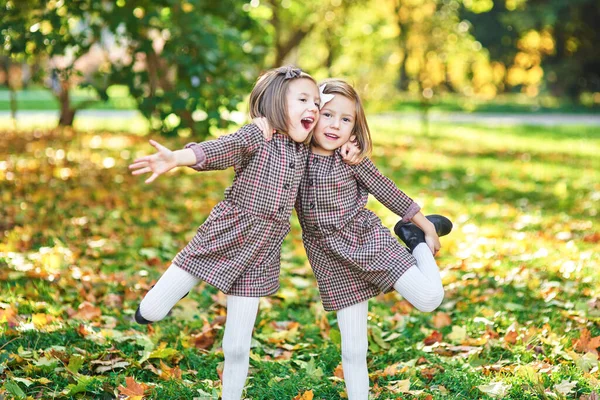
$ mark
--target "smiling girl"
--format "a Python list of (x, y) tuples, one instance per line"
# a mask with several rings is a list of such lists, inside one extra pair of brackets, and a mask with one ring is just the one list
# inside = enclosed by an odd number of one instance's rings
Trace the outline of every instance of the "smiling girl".
[(227, 294), (227, 315), (223, 340), (224, 363), (222, 400), (240, 400), (248, 369), (251, 338), (260, 298), (274, 293), (279, 289), (280, 255), (281, 245), (290, 228), (289, 220), (306, 162), (309, 150), (304, 143), (318, 120), (320, 99), (317, 85), (313, 78), (299, 69), (291, 67), (281, 67), (267, 72), (259, 78), (250, 96), (250, 113), (252, 117), (264, 116), (277, 131), (271, 141), (265, 141), (261, 130), (254, 124), (246, 125), (235, 133), (210, 141), (188, 144), (185, 149), (172, 151), (154, 141), (149, 142), (156, 148), (157, 153), (137, 159), (130, 167), (134, 174), (153, 173), (145, 182), (150, 183), (159, 176), (176, 167), (189, 166), (199, 171), (218, 170), (234, 167), (235, 175), (232, 186), (225, 191), (225, 199), (216, 205), (188, 245), (177, 254), (171, 265), (140, 303), (134, 319), (139, 323), (146, 324), (163, 319), (175, 304), (202, 280)]
[[(441, 247), (439, 237), (450, 232), (452, 225), (447, 218), (440, 216), (424, 216), (420, 211), (420, 207), (381, 173), (366, 155), (371, 151), (372, 143), (369, 129), (360, 98), (352, 86), (341, 80), (329, 79), (321, 85), (321, 103), (320, 118), (314, 130), (305, 173), (301, 182), (295, 207), (302, 227), (304, 245), (318, 284), (325, 311), (336, 311), (342, 340), (342, 363), (348, 398), (352, 400), (368, 400), (369, 382), (366, 359), (368, 346), (367, 325), (368, 300), (382, 292), (397, 291), (420, 311), (431, 312), (442, 303), (444, 292), (438, 268), (433, 256)], [(395, 229), (402, 240), (408, 245), (408, 249), (400, 244), (374, 213), (365, 208), (370, 193), (383, 204), (402, 218)], [(356, 166), (345, 163), (345, 151), (338, 151), (354, 135), (361, 152), (356, 158), (362, 159)], [(268, 127), (257, 122), (267, 137)]]

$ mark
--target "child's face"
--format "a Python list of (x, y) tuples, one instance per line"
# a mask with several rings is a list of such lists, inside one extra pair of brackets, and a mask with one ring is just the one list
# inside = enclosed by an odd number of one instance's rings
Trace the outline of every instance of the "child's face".
[(288, 135), (296, 142), (304, 142), (315, 125), (319, 118), (319, 110), (320, 96), (318, 88), (315, 83), (308, 79), (295, 79), (289, 84), (286, 96), (288, 116)]
[(313, 134), (312, 145), (312, 151), (317, 154), (324, 155), (330, 155), (349, 140), (354, 128), (356, 116), (356, 107), (355, 102), (337, 93), (332, 100), (326, 103), (320, 113), (320, 118)]

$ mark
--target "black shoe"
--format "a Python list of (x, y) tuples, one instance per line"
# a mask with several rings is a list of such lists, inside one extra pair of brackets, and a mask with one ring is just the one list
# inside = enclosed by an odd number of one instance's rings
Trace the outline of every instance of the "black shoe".
[(151, 323), (154, 321), (150, 321), (144, 318), (141, 314), (139, 306), (138, 307), (135, 314), (134, 320), (139, 324), (140, 324), (146, 325)]
[[(408, 247), (412, 253), (418, 244), (425, 242), (425, 236), (423, 231), (413, 223), (406, 223), (398, 222), (394, 228), (394, 231), (399, 237)], [(425, 217), (434, 224), (438, 236), (445, 236), (451, 232), (453, 225), (449, 219), (440, 215), (429, 215)]]

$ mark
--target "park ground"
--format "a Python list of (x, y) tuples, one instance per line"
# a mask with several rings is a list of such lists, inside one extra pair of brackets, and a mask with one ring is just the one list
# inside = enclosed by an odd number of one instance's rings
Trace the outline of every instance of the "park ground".
[[(431, 314), (418, 312), (396, 294), (381, 295), (370, 302), (368, 362), (373, 399), (598, 399), (600, 330), (600, 127), (592, 125), (530, 125), (518, 121), (508, 125), (478, 121), (431, 121), (425, 134), (418, 120), (386, 115), (371, 118), (374, 141), (373, 159), (383, 173), (421, 204), (425, 212), (448, 215), (456, 224), (452, 234), (442, 239), (443, 248), (438, 260), (447, 294), (441, 308)], [(217, 398), (223, 358), (221, 343), (225, 311), (224, 295), (202, 283), (163, 321), (145, 328), (130, 321), (140, 299), (166, 268), (174, 255), (194, 234), (231, 181), (232, 171), (198, 173), (188, 170), (174, 172), (149, 185), (128, 173), (127, 164), (150, 149), (143, 128), (128, 119), (97, 130), (83, 118), (75, 130), (51, 130), (41, 127), (12, 130), (3, 122), (0, 146), (0, 398), (180, 399)], [(291, 233), (283, 244), (281, 288), (276, 295), (262, 299), (252, 347), (250, 376), (245, 396), (250, 399), (343, 399), (345, 395), (340, 364), (340, 339), (334, 313), (324, 312), (301, 242), (298, 221), (293, 216)], [(399, 218), (371, 198), (369, 205), (390, 228)], [(179, 149), (189, 138), (162, 139), (165, 145)]]

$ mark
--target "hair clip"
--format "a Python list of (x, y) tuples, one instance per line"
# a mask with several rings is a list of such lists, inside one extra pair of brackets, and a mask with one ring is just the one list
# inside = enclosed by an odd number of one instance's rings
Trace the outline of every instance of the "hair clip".
[(320, 98), (321, 100), (319, 108), (322, 109), (325, 105), (325, 104), (333, 99), (335, 95), (333, 94), (325, 94), (324, 91), (326, 87), (326, 84), (322, 84), (319, 88), (320, 94)]
[(292, 67), (290, 66), (286, 66), (288, 67), (282, 67), (278, 69), (278, 73), (284, 75), (284, 80), (292, 79), (300, 77), (302, 72), (301, 69)]

